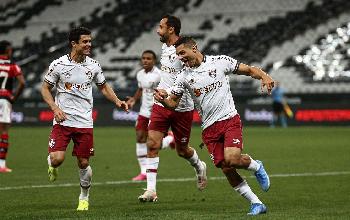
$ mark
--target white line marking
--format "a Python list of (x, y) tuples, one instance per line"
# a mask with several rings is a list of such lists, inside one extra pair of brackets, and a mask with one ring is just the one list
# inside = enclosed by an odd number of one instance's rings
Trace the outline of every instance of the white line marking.
[[(274, 174), (268, 176), (270, 177), (300, 177), (321, 176), (329, 176), (346, 175), (350, 175), (350, 171), (341, 171), (337, 172), (332, 172), (310, 173), (305, 173), (283, 174)], [(27, 189), (43, 188), (47, 188), (66, 187), (79, 186), (79, 183), (67, 183), (65, 184), (60, 184), (40, 185), (18, 186), (0, 187), (0, 191), (16, 190)], [(92, 182), (93, 186), (104, 185), (115, 185), (130, 184), (134, 184), (145, 183), (144, 181), (142, 182), (138, 182), (129, 180), (126, 180), (122, 181), (116, 181), (96, 182)], [(177, 178), (175, 179), (158, 179), (157, 182), (182, 182), (193, 181), (196, 179), (194, 178)], [(209, 177), (209, 180), (221, 180), (226, 179), (225, 177)], [(255, 178), (255, 176), (248, 176), (248, 178)]]

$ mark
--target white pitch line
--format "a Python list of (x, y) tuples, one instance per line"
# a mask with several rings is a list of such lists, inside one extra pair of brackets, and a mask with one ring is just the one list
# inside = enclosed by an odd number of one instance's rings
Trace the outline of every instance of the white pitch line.
[[(272, 174), (268, 176), (270, 177), (300, 177), (321, 176), (329, 176), (346, 175), (350, 175), (350, 171), (341, 171), (337, 172), (330, 172), (312, 173), (308, 173), (276, 174)], [(60, 184), (40, 185), (18, 186), (0, 187), (0, 191), (16, 190), (25, 189), (47, 188), (66, 187), (79, 186), (79, 183), (68, 183), (64, 184)], [(93, 182), (93, 186), (104, 185), (115, 185), (130, 184), (134, 184), (145, 183), (143, 182), (138, 182), (129, 180), (125, 180), (123, 181), (117, 181), (97, 182)], [(183, 182), (192, 181), (195, 179), (193, 178), (177, 178), (175, 179), (158, 179), (157, 182)], [(225, 179), (225, 177), (209, 177), (209, 180), (221, 180)], [(248, 178), (255, 178), (255, 176), (248, 176)]]

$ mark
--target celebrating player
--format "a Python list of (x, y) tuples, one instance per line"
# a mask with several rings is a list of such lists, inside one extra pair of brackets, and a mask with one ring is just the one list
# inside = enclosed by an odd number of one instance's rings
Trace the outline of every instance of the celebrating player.
[[(48, 149), (49, 153), (48, 160), (49, 167), (48, 172), (50, 181), (56, 181), (58, 168), (63, 163), (67, 146), (72, 138), (74, 145), (72, 155), (77, 157), (79, 172), (81, 190), (77, 211), (88, 210), (89, 204), (89, 190), (91, 185), (92, 173), (92, 169), (89, 163), (89, 158), (94, 155), (93, 140), (93, 125), (92, 112), (93, 106), (92, 87), (92, 83), (96, 84), (104, 96), (118, 107), (126, 111), (129, 110), (126, 102), (119, 100), (111, 87), (107, 84), (99, 63), (89, 57), (91, 48), (91, 30), (82, 27), (72, 29), (69, 35), (69, 43), (71, 47), (71, 52), (52, 62), (46, 75), (45, 76), (41, 91), (43, 98), (54, 114), (53, 127), (49, 139), (49, 144)], [(55, 85), (57, 89), (56, 95), (54, 100), (50, 92)]]
[[(146, 180), (146, 169), (145, 164), (147, 156), (147, 148), (146, 144), (148, 128), (149, 120), (151, 114), (151, 110), (154, 102), (153, 99), (153, 94), (154, 90), (158, 85), (160, 81), (160, 70), (155, 66), (157, 58), (155, 53), (151, 50), (147, 50), (142, 53), (141, 60), (142, 66), (144, 68), (137, 72), (137, 76), (138, 88), (135, 93), (133, 97), (131, 97), (126, 101), (131, 109), (142, 96), (140, 111), (137, 120), (135, 128), (136, 128), (136, 153), (141, 171), (140, 174), (131, 179), (134, 181), (139, 181)], [(171, 132), (168, 133), (170, 134), (163, 138), (162, 143), (162, 149), (170, 147), (174, 148), (174, 138)]]
[[(11, 115), (12, 105), (17, 99), (24, 89), (25, 83), (24, 77), (19, 66), (14, 63), (10, 61), (12, 54), (12, 47), (10, 42), (6, 41), (1, 41), (0, 44), (0, 173), (5, 173), (12, 172), (12, 170), (6, 166), (6, 158), (9, 146), (9, 134), (8, 134), (11, 122)], [(18, 81), (18, 85), (15, 91), (13, 93), (13, 84), (16, 79)]]
[(177, 78), (170, 95), (164, 90), (157, 90), (154, 97), (165, 106), (172, 109), (176, 108), (179, 104), (181, 98), (187, 89), (191, 95), (200, 113), (202, 120), (202, 138), (215, 165), (223, 171), (232, 187), (245, 198), (251, 202), (251, 208), (248, 215), (255, 215), (266, 213), (267, 208), (252, 191), (245, 180), (237, 173), (236, 169), (245, 169), (253, 171), (263, 191), (267, 191), (270, 186), (270, 181), (261, 161), (255, 160), (246, 154), (242, 154), (243, 145), (242, 130), (242, 126), (239, 114), (237, 113), (226, 74), (230, 72), (241, 75), (251, 76), (252, 78), (261, 80), (262, 90), (265, 86), (270, 94), (274, 84), (273, 79), (259, 68), (248, 66), (228, 56), (204, 56), (197, 48), (196, 42), (191, 37), (182, 37), (175, 44), (177, 54), (186, 67), (181, 72)]
[[(164, 107), (161, 103), (157, 102), (153, 105), (152, 110), (149, 127), (147, 143), (148, 150), (146, 163), (147, 189), (139, 198), (140, 202), (153, 201), (157, 201), (156, 184), (157, 173), (159, 162), (159, 153), (164, 135), (168, 132), (169, 126), (172, 129), (175, 140), (175, 147), (178, 155), (184, 158), (194, 167), (197, 178), (197, 188), (202, 191), (205, 187), (207, 182), (206, 169), (206, 164), (200, 160), (195, 150), (189, 146), (189, 141), (193, 117), (193, 102), (188, 92), (184, 90), (184, 93), (177, 108), (170, 110)], [(176, 54), (176, 49), (173, 45), (179, 38), (181, 23), (177, 17), (169, 15), (165, 15), (161, 20), (157, 32), (160, 37), (160, 41), (163, 42), (161, 57), (161, 80), (158, 88), (163, 89), (170, 89), (174, 83), (177, 75), (183, 67)]]

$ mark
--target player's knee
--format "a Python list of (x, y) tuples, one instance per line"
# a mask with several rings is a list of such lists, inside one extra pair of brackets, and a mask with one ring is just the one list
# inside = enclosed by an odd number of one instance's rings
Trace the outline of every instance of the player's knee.
[(187, 158), (191, 157), (193, 154), (191, 150), (188, 146), (189, 145), (180, 145), (176, 144), (176, 149), (178, 156), (182, 157)]
[(78, 158), (78, 167), (81, 169), (86, 169), (89, 165), (89, 160), (88, 159), (84, 159)]
[(51, 166), (56, 167), (60, 166), (63, 162), (64, 161), (64, 157), (51, 157)]
[(238, 167), (240, 164), (240, 157), (236, 156), (231, 156), (229, 157), (225, 157), (224, 163), (226, 163), (224, 164), (230, 167)]

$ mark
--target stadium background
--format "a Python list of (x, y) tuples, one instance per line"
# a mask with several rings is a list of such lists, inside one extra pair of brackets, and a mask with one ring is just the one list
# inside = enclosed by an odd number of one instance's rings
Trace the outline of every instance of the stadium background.
[[(43, 75), (51, 61), (68, 52), (67, 34), (72, 26), (85, 26), (92, 29), (94, 38), (93, 45), (93, 57), (101, 63), (106, 77), (121, 98), (132, 95), (136, 88), (135, 74), (140, 68), (139, 61), (140, 53), (146, 49), (152, 49), (159, 55), (161, 45), (155, 31), (162, 14), (173, 13), (182, 19), (182, 34), (193, 36), (198, 42), (200, 48), (206, 54), (224, 54), (229, 55), (245, 63), (258, 66), (265, 70), (280, 82), (287, 95), (287, 100), (294, 113), (294, 118), (289, 120), (290, 125), (305, 125), (336, 124), (347, 125), (350, 120), (350, 105), (349, 101), (350, 87), (350, 51), (349, 46), (350, 24), (350, 3), (346, 0), (282, 0), (222, 0), (218, 1), (204, 0), (178, 0), (174, 1), (154, 0), (149, 1), (135, 0), (52, 0), (48, 1), (38, 0), (1, 0), (0, 5), (0, 38), (11, 41), (15, 47), (14, 59), (22, 68), (27, 82), (27, 86), (22, 97), (14, 107), (13, 122), (25, 125), (47, 125), (51, 120), (52, 116), (40, 98), (40, 88)], [(270, 97), (260, 93), (259, 82), (244, 76), (238, 77), (231, 77), (231, 88), (240, 113), (246, 125), (267, 125), (272, 116)], [(137, 113), (137, 106), (129, 116), (118, 112), (102, 98), (100, 93), (95, 92), (95, 125), (106, 125), (133, 124)]]

